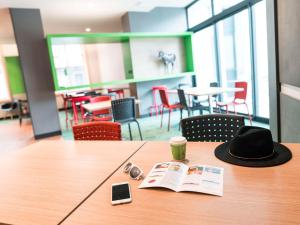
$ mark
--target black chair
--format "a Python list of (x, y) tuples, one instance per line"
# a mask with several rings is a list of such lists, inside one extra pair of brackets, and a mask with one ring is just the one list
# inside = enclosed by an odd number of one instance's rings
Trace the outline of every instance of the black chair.
[(15, 111), (16, 110), (18, 106), (17, 102), (10, 102), (2, 104), (0, 109), (5, 112), (5, 118), (7, 118), (7, 116), (9, 113), (12, 120), (13, 118), (13, 111)]
[(136, 119), (135, 110), (135, 99), (131, 97), (129, 98), (125, 98), (113, 100), (111, 101), (112, 111), (113, 117), (115, 122), (123, 123), (127, 123), (128, 125), (130, 137), (130, 140), (132, 140), (132, 136), (130, 124), (131, 122), (135, 122), (137, 123), (140, 137), (141, 140), (143, 140), (139, 123), (138, 122)]
[(244, 117), (240, 116), (232, 115), (213, 114), (209, 115), (197, 116), (184, 119), (181, 122), (182, 130), (182, 134), (188, 141), (203, 142), (227, 142), (231, 140), (234, 136), (240, 127), (244, 126)]
[(29, 118), (30, 116), (28, 101), (26, 100), (18, 100), (19, 114), (19, 124), (21, 127), (23, 119), (24, 118)]
[(184, 90), (180, 89), (177, 89), (179, 99), (180, 103), (182, 106), (181, 110), (181, 114), (182, 116), (182, 111), (183, 109), (187, 110), (188, 114), (188, 117), (190, 117), (192, 112), (193, 115), (193, 111), (198, 110), (201, 116), (203, 114), (203, 110), (208, 110), (209, 107), (208, 106), (204, 106), (199, 103), (195, 104), (192, 105), (194, 106), (189, 106), (187, 103)]

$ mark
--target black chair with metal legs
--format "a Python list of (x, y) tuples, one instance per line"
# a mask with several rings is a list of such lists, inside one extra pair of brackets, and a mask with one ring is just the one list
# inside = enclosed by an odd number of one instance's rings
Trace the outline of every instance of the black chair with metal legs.
[(235, 115), (213, 114), (205, 115), (186, 118), (181, 121), (182, 132), (182, 136), (184, 136), (188, 141), (209, 142), (227, 142), (231, 140), (239, 129), (244, 125), (244, 117)]
[(111, 101), (112, 111), (113, 117), (115, 122), (118, 122), (123, 124), (127, 123), (128, 125), (129, 130), (130, 140), (132, 140), (132, 136), (130, 123), (133, 122), (137, 123), (138, 128), (141, 141), (142, 140), (143, 140), (139, 123), (138, 122), (136, 119), (135, 106), (135, 99), (131, 97), (129, 98), (125, 98), (113, 100)]
[(193, 111), (198, 110), (201, 116), (203, 114), (203, 110), (208, 110), (209, 107), (207, 106), (201, 105), (200, 103), (196, 104), (193, 104), (193, 106), (189, 106), (187, 103), (184, 90), (180, 89), (177, 89), (179, 99), (181, 106), (182, 104), (181, 112), (183, 109), (187, 110), (188, 114), (188, 117), (190, 117), (192, 113), (193, 116)]

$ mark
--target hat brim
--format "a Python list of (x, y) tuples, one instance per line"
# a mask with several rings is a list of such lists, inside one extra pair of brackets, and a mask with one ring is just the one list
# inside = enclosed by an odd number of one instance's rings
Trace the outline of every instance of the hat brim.
[(250, 167), (269, 167), (279, 165), (285, 163), (291, 159), (292, 158), (292, 154), (290, 150), (285, 146), (279, 143), (275, 142), (274, 143), (274, 152), (273, 156), (268, 158), (257, 160), (245, 160), (238, 158), (235, 157), (230, 154), (229, 153), (229, 142), (225, 142), (227, 143), (220, 144), (215, 150), (215, 156), (219, 159), (228, 163), (241, 166)]

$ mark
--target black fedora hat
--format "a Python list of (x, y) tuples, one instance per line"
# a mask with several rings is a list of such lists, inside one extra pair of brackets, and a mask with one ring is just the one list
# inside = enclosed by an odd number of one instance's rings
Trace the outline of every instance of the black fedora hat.
[(215, 156), (219, 159), (226, 162), (237, 165), (241, 166), (250, 167), (267, 167), (279, 165), (284, 163), (288, 161), (292, 158), (292, 153), (288, 148), (283, 145), (276, 142), (273, 142), (272, 137), (270, 130), (258, 127), (248, 126), (242, 126), (238, 131), (234, 138), (229, 142), (224, 143), (218, 146), (215, 150)]

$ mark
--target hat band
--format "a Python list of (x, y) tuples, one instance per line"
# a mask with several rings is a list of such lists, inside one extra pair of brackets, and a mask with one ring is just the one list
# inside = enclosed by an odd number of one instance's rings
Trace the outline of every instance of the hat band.
[(241, 159), (252, 160), (256, 160), (265, 159), (270, 157), (274, 155), (275, 152), (274, 149), (273, 149), (271, 154), (267, 156), (255, 158), (249, 158), (245, 157), (237, 156), (232, 153), (231, 152), (229, 148), (229, 154), (234, 157)]

